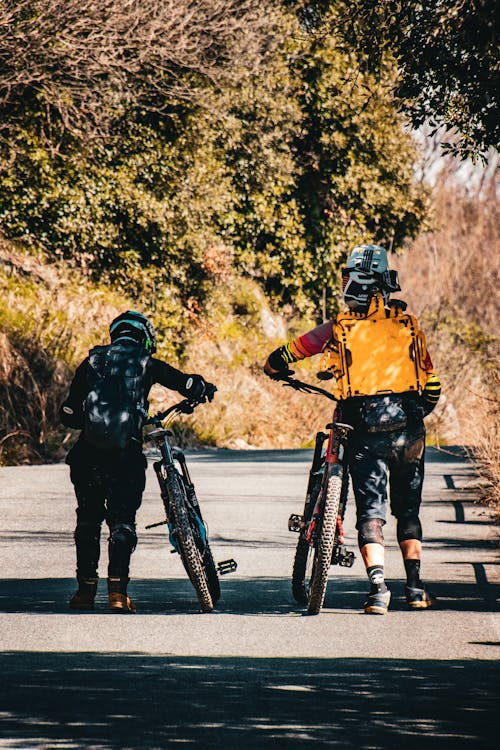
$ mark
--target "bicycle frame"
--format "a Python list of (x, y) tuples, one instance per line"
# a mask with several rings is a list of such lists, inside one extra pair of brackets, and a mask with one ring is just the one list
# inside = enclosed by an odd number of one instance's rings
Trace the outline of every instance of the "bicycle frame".
[[(153, 467), (157, 476), (166, 516), (165, 520), (157, 523), (149, 524), (146, 528), (152, 528), (164, 525), (172, 527), (174, 520), (171, 513), (170, 502), (169, 480), (177, 475), (181, 479), (185, 492), (185, 500), (188, 511), (192, 513), (197, 531), (198, 539), (201, 546), (200, 553), (206, 565), (205, 556), (209, 560), (208, 564), (214, 566), (213, 574), (223, 575), (236, 571), (237, 563), (232, 559), (220, 561), (217, 566), (214, 565), (209, 547), (208, 532), (202, 516), (200, 505), (196, 494), (195, 487), (189, 472), (184, 452), (181, 448), (170, 445), (169, 438), (173, 437), (173, 433), (168, 427), (179, 414), (191, 414), (199, 402), (185, 399), (165, 410), (154, 415), (147, 420), (146, 424), (153, 424), (156, 429), (152, 430), (147, 437), (150, 441), (154, 442), (160, 452), (161, 460), (153, 462)], [(175, 529), (170, 537), (175, 551), (179, 552), (175, 540)], [(179, 465), (180, 473), (176, 467), (175, 462)]]
[[(291, 514), (287, 528), (300, 534), (295, 555), (292, 577), (292, 588), (294, 597), (300, 604), (307, 604), (309, 614), (319, 614), (326, 589), (327, 571), (330, 565), (336, 564), (346, 567), (351, 567), (355, 558), (354, 553), (345, 549), (343, 523), (348, 493), (348, 475), (345, 457), (347, 438), (352, 426), (334, 420), (326, 426), (328, 433), (317, 432), (303, 515)], [(323, 389), (286, 376), (284, 384), (302, 392), (320, 394), (335, 402), (333, 395)], [(307, 585), (307, 575), (308, 559), (313, 560), (313, 571), (310, 585)], [(312, 584), (315, 576), (317, 555), (321, 557), (319, 578)]]
[[(176, 459), (179, 465), (189, 501), (195, 500), (195, 509), (199, 512), (199, 505), (194, 494), (194, 488), (187, 465), (184, 453), (180, 448), (171, 446), (168, 438), (173, 437), (173, 433), (167, 426), (179, 415), (192, 413), (196, 404), (186, 399), (162, 412), (157, 413), (148, 419), (146, 423), (155, 425), (156, 429), (150, 432), (147, 437), (150, 441), (154, 442), (160, 452), (161, 460), (153, 462), (153, 467), (157, 476), (167, 517), (165, 521), (149, 525), (145, 528), (152, 528), (169, 523), (169, 496), (166, 481), (171, 474), (176, 471), (175, 464)], [(165, 470), (165, 477), (162, 470)]]
[[(346, 440), (351, 426), (343, 423), (333, 422), (326, 426), (329, 430), (328, 436), (321, 432), (317, 434), (315, 452), (322, 449), (322, 443), (327, 442), (327, 446), (324, 455), (319, 454), (321, 464), (316, 471), (316, 474), (323, 467), (322, 485), (326, 485), (334, 466), (341, 464), (343, 471), (347, 471), (343, 464)], [(343, 520), (347, 498), (347, 482), (344, 482), (343, 489), (337, 522), (336, 542), (332, 564), (338, 564), (350, 567), (354, 559), (353, 554), (338, 548), (343, 547), (344, 541)], [(324, 498), (324, 493), (320, 491), (305, 535), (309, 545), (314, 546), (316, 539), (315, 531), (321, 519), (322, 505)], [(316, 460), (313, 459), (313, 467)], [(347, 554), (347, 559), (343, 559)]]

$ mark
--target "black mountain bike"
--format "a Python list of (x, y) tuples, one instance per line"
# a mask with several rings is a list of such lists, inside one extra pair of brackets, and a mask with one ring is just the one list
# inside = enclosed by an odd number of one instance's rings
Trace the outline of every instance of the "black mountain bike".
[(236, 570), (236, 562), (231, 559), (215, 564), (209, 544), (207, 527), (203, 519), (199, 502), (188, 469), (184, 452), (180, 448), (170, 445), (169, 439), (173, 437), (173, 432), (166, 427), (181, 414), (191, 414), (200, 402), (186, 399), (151, 417), (145, 422), (156, 427), (145, 437), (156, 445), (160, 453), (160, 459), (154, 462), (153, 466), (158, 479), (166, 517), (163, 521), (148, 525), (148, 529), (168, 524), (170, 541), (173, 547), (172, 551), (180, 554), (183, 565), (196, 592), (202, 613), (212, 611), (220, 596), (219, 576)]
[[(299, 533), (292, 573), (292, 592), (296, 601), (307, 606), (307, 613), (313, 615), (319, 614), (323, 605), (330, 566), (335, 564), (346, 567), (352, 567), (355, 557), (354, 553), (346, 549), (344, 541), (343, 521), (347, 503), (349, 482), (348, 469), (345, 459), (345, 447), (351, 426), (340, 422), (332, 422), (327, 425), (328, 433), (317, 432), (314, 453), (309, 478), (303, 515), (291, 514), (288, 523), (288, 530)], [(302, 392), (318, 394), (335, 401), (334, 396), (324, 389), (289, 377), (282, 378), (284, 384)]]

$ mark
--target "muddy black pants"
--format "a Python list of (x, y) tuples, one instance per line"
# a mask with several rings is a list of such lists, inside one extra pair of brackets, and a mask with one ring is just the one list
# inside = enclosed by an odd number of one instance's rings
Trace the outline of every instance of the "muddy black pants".
[(75, 538), (77, 562), (77, 577), (82, 578), (96, 578), (100, 554), (100, 538), (102, 522), (106, 521), (109, 530), (108, 547), (108, 576), (115, 578), (128, 578), (130, 558), (137, 541), (135, 526), (136, 511), (140, 507), (145, 484), (146, 459), (138, 447), (117, 455), (102, 455), (77, 442), (66, 460), (70, 464), (71, 477), (77, 500)]

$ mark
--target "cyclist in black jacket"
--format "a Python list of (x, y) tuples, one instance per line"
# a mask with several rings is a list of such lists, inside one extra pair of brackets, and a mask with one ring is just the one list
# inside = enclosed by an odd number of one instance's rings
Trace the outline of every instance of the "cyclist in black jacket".
[[(66, 458), (77, 500), (77, 522), (74, 536), (76, 547), (78, 589), (70, 601), (70, 608), (77, 610), (92, 610), (97, 588), (101, 525), (105, 519), (109, 529), (109, 541), (108, 589), (110, 609), (116, 612), (135, 612), (135, 606), (127, 595), (130, 558), (137, 542), (135, 521), (136, 511), (140, 506), (145, 485), (146, 459), (142, 451), (141, 426), (148, 407), (148, 394), (153, 384), (157, 383), (194, 400), (212, 400), (215, 388), (200, 375), (184, 373), (164, 362), (151, 356), (156, 350), (155, 330), (148, 318), (138, 312), (128, 311), (114, 319), (110, 326), (111, 344), (94, 348), (77, 369), (67, 398), (61, 406), (61, 420), (66, 426), (82, 430), (78, 439)], [(111, 373), (117, 382), (125, 383), (132, 396), (130, 409), (138, 412), (134, 415), (136, 429), (123, 447), (108, 450), (94, 443), (86, 430), (90, 395), (104, 372)], [(100, 408), (98, 402), (93, 408)]]

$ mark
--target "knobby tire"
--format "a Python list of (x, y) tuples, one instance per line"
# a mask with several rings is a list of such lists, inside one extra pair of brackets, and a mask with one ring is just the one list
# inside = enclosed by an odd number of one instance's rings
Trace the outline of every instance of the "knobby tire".
[(203, 555), (203, 564), (209, 589), (213, 604), (215, 607), (220, 597), (220, 584), (216, 565), (213, 558), (208, 542), (206, 542), (205, 551)]
[[(306, 605), (308, 601), (308, 597), (306, 585), (306, 574), (308, 557), (310, 552), (312, 553), (312, 549), (301, 531), (297, 544), (293, 563), (292, 576), (292, 593), (294, 598), (299, 604)], [(318, 495), (321, 489), (321, 476), (319, 476), (311, 488), (310, 495), (306, 500), (303, 517), (305, 524), (309, 524), (311, 516), (317, 500)]]
[(214, 605), (207, 576), (205, 572), (202, 556), (198, 550), (189, 517), (186, 494), (179, 478), (174, 475), (168, 479), (169, 488), (170, 508), (174, 517), (178, 543), (181, 557), (184, 567), (196, 592), (200, 606), (202, 612), (212, 612)]
[(199, 522), (203, 523), (199, 502), (193, 487), (188, 494), (189, 500), (189, 507), (188, 512), (197, 548), (201, 557), (204, 570), (213, 605), (217, 603), (220, 597), (220, 585), (217, 568), (209, 545), (207, 529), (204, 537), (200, 534), (199, 527)]
[(335, 535), (337, 524), (337, 519), (342, 490), (342, 477), (337, 474), (330, 474), (327, 482), (321, 526), (314, 553), (313, 570), (309, 587), (307, 612), (311, 615), (318, 615), (323, 605), (335, 539)]

